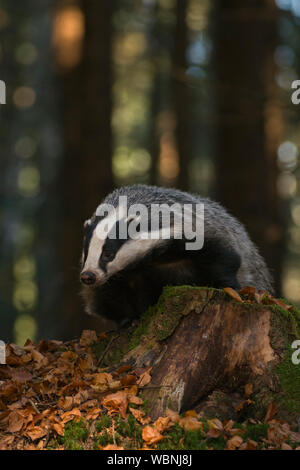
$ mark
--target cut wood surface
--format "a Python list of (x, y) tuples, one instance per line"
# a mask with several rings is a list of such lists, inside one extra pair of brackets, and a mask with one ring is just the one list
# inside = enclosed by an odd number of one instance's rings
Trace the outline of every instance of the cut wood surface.
[(150, 414), (153, 419), (163, 415), (167, 407), (179, 412), (195, 408), (209, 414), (210, 407), (214, 413), (231, 415), (240, 401), (238, 391), (244, 388), (247, 383), (253, 385), (255, 400), (248, 400), (247, 405), (253, 403), (259, 413), (273, 397), (277, 402), (285, 419), (296, 419), (300, 411), (300, 368), (291, 361), (292, 350), (290, 348), (292, 341), (298, 337), (299, 319), (298, 312), (281, 301), (272, 302), (268, 296), (254, 299), (249, 293), (240, 300), (234, 293), (213, 289), (186, 287), (166, 288), (157, 305), (148, 311), (136, 326), (120, 332), (115, 338), (102, 358), (109, 366), (116, 358), (122, 364), (129, 364), (134, 368), (149, 367), (151, 382), (144, 388), (143, 395), (149, 402)]

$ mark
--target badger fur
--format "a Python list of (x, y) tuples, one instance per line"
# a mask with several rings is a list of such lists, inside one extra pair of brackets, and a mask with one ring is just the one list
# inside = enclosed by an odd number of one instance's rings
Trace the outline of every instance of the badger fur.
[[(188, 204), (193, 207), (197, 204), (204, 204), (204, 243), (201, 249), (189, 251), (185, 249), (185, 239), (176, 239), (174, 235), (169, 239), (151, 240), (131, 238), (123, 239), (119, 237), (112, 239), (106, 235), (99, 238), (99, 230), (109, 216), (99, 216), (99, 210), (84, 224), (84, 241), (83, 245), (81, 279), (85, 311), (89, 314), (97, 314), (121, 323), (142, 314), (148, 307), (156, 302), (164, 286), (169, 285), (188, 285), (209, 286), (218, 288), (229, 287), (238, 289), (249, 285), (272, 292), (272, 280), (264, 261), (242, 225), (219, 204), (209, 199), (174, 189), (143, 185), (135, 185), (117, 189), (107, 196), (98, 209), (104, 204), (109, 204), (115, 208), (119, 206), (120, 196), (127, 196), (128, 206), (138, 203), (150, 208), (151, 204)], [(125, 224), (129, 221), (121, 213), (116, 224)]]

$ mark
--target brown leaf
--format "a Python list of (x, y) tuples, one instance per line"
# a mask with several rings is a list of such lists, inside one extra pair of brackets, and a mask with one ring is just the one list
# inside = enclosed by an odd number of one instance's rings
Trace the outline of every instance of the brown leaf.
[(115, 370), (116, 374), (120, 374), (124, 372), (126, 372), (131, 369), (132, 369), (132, 366), (130, 365), (125, 365), (121, 366), (116, 372)]
[(72, 396), (68, 396), (64, 397), (61, 397), (58, 401), (58, 406), (62, 408), (66, 411), (68, 411), (72, 409), (74, 400)]
[(283, 442), (281, 445), (281, 450), (293, 450), (293, 448), (289, 445), (288, 444)]
[(235, 300), (243, 303), (243, 301), (238, 292), (232, 288), (230, 287), (225, 287), (223, 290), (230, 296)]
[(170, 417), (159, 417), (153, 424), (156, 429), (161, 433), (162, 433), (166, 430), (169, 429), (172, 424)]
[(35, 441), (33, 440), (39, 439), (43, 437), (47, 434), (47, 429), (44, 428), (46, 427), (36, 426), (31, 429), (32, 430), (27, 430), (24, 434), (32, 440)]
[(90, 419), (94, 420), (98, 417), (101, 412), (101, 409), (97, 407), (93, 407), (95, 408), (90, 409), (87, 413), (85, 417), (86, 420), (90, 420)]
[(25, 421), (24, 417), (19, 411), (15, 410), (15, 411), (10, 412), (8, 419), (8, 424), (7, 431), (12, 432), (12, 433), (17, 432), (21, 430), (23, 426)]
[(40, 352), (35, 349), (32, 349), (31, 352), (32, 359), (36, 362), (38, 367), (40, 367), (44, 366), (48, 364), (48, 360), (46, 356), (42, 355)]
[(10, 368), (9, 372), (12, 380), (19, 383), (26, 383), (24, 382), (29, 381), (32, 379), (32, 375), (28, 370), (20, 368)]
[(189, 410), (185, 412), (185, 416), (190, 416), (195, 418), (198, 419), (198, 416), (195, 410)]
[(203, 423), (199, 421), (195, 418), (190, 416), (185, 416), (187, 417), (180, 418), (178, 424), (186, 430), (195, 431), (193, 430), (201, 429), (203, 432)]
[(0, 440), (0, 450), (8, 450), (9, 448), (12, 444), (15, 438), (15, 436), (11, 435), (7, 435), (9, 436), (6, 436), (1, 439)]
[(236, 435), (227, 441), (227, 449), (230, 450), (234, 450), (239, 447), (243, 443), (243, 439), (240, 436)]
[(124, 419), (126, 416), (126, 411), (128, 403), (128, 394), (124, 391), (118, 391), (118, 392), (111, 394), (108, 395), (102, 399), (102, 405), (107, 408), (110, 412), (120, 412), (121, 415)]
[(245, 386), (245, 396), (248, 397), (253, 393), (253, 384), (249, 383), (248, 382)]
[(97, 342), (97, 335), (95, 331), (93, 330), (83, 330), (82, 335), (81, 333), (80, 344), (82, 346), (89, 346), (94, 343)]
[(104, 447), (99, 446), (99, 449), (102, 450), (124, 450), (124, 447), (118, 446), (114, 444), (109, 444)]
[(246, 450), (256, 450), (257, 446), (258, 448), (258, 444), (257, 442), (250, 439), (248, 439), (246, 445)]
[(129, 402), (137, 405), (141, 405), (143, 404), (143, 400), (139, 397), (133, 395), (129, 395)]
[(113, 380), (111, 373), (101, 372), (99, 373), (93, 374), (93, 383), (96, 384), (107, 384)]
[(272, 300), (270, 300), (270, 303), (275, 304), (280, 307), (284, 309), (285, 310), (289, 311), (293, 309), (294, 308), (293, 305), (291, 305), (287, 304), (280, 299), (272, 298)]
[(264, 420), (264, 422), (267, 422), (273, 419), (273, 417), (277, 414), (278, 410), (274, 402), (270, 402), (267, 408), (266, 414)]
[(126, 376), (121, 378), (120, 381), (123, 386), (127, 386), (135, 384), (136, 380), (137, 382), (137, 377), (134, 375), (126, 375)]
[(149, 368), (149, 369), (142, 373), (136, 383), (139, 387), (143, 387), (147, 385), (151, 380), (151, 377), (150, 372), (152, 368)]
[(64, 424), (65, 424), (70, 421), (75, 417), (79, 417), (81, 416), (81, 412), (78, 408), (74, 408), (70, 411), (67, 411), (63, 413), (60, 417), (60, 418)]
[(174, 411), (169, 408), (166, 408), (165, 415), (168, 417), (170, 417), (172, 423), (178, 423), (181, 418), (180, 417), (178, 413)]
[(245, 287), (239, 290), (239, 293), (243, 295), (247, 295), (254, 296), (256, 292), (256, 288), (252, 286), (245, 286)]
[(148, 425), (144, 427), (142, 431), (142, 437), (146, 444), (151, 445), (156, 443), (163, 439), (163, 437), (156, 428), (153, 427), (149, 425)]
[(61, 423), (54, 423), (52, 426), (54, 430), (58, 435), (63, 436), (64, 436), (64, 425)]
[(93, 368), (94, 364), (93, 363), (93, 359), (91, 355), (88, 354), (84, 357), (86, 358), (80, 358), (78, 362), (78, 367), (84, 372)]
[(150, 417), (148, 417), (144, 418), (145, 412), (141, 410), (139, 410), (129, 407), (129, 409), (130, 411), (137, 421), (138, 421), (143, 425), (148, 424), (150, 421)]

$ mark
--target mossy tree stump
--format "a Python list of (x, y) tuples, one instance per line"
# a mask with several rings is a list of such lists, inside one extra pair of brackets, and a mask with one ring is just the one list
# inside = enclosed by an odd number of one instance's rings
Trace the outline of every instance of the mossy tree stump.
[[(251, 415), (261, 419), (268, 403), (274, 401), (278, 409), (278, 416), (296, 424), (300, 414), (300, 365), (293, 364), (292, 359), (293, 350), (291, 345), (295, 339), (300, 339), (300, 316), (297, 310), (288, 311), (276, 305), (266, 305), (248, 302), (237, 302), (220, 289), (184, 287), (166, 287), (158, 304), (145, 313), (137, 325), (121, 332), (113, 341), (102, 357), (102, 364), (130, 364), (132, 368), (151, 367), (151, 382), (143, 389), (143, 397), (147, 398), (151, 417), (156, 418), (163, 415), (167, 406), (179, 412), (189, 409), (196, 409), (206, 415), (221, 416), (225, 418), (233, 418), (238, 409), (243, 413), (247, 413), (251, 408)], [(246, 383), (253, 385), (253, 392), (245, 407), (239, 406)]]

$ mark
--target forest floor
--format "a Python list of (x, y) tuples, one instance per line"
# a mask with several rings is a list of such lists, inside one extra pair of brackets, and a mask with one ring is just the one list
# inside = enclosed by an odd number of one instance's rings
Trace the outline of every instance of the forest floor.
[[(49, 450), (80, 450), (167, 449), (188, 449), (211, 450), (218, 449), (239, 450), (273, 449), (300, 450), (300, 433), (292, 430), (288, 423), (276, 419), (277, 409), (273, 402), (268, 404), (263, 422), (258, 420), (248, 412), (247, 419), (222, 421), (217, 417), (206, 419), (194, 410), (186, 411), (182, 416), (168, 408), (165, 415), (152, 422), (148, 415), (147, 401), (143, 399), (143, 389), (151, 386), (151, 371), (148, 367), (131, 370), (128, 365), (115, 369), (101, 366), (102, 358), (96, 355), (94, 345), (105, 340), (105, 334), (98, 336), (94, 331), (84, 330), (80, 340), (67, 342), (42, 340), (35, 346), (29, 339), (22, 348), (13, 344), (7, 345), (7, 365), (0, 365), (0, 449)], [(244, 396), (237, 408), (242, 418), (245, 408), (251, 409), (252, 384), (248, 383), (243, 390)]]

